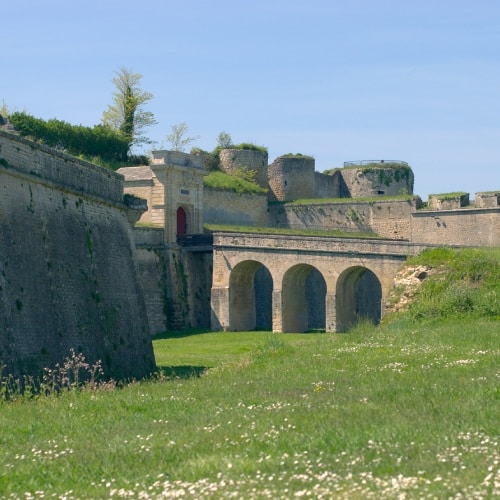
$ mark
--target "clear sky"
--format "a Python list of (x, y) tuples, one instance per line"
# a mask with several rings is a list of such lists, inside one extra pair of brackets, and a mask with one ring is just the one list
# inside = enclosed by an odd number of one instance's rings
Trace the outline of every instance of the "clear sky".
[(250, 142), (268, 147), (270, 162), (284, 153), (301, 153), (315, 157), (317, 171), (342, 166), (345, 160), (406, 160), (416, 173), (415, 191), (426, 201), (428, 194), (458, 191), (474, 192), (500, 189), (500, 0), (175, 0), (15, 0), (1, 3), (0, 99), (12, 110), (26, 111), (42, 119), (58, 118), (74, 124), (97, 125), (112, 99), (114, 72), (122, 66), (142, 75), (141, 88), (154, 94), (146, 109), (153, 112), (159, 124), (146, 130), (146, 134), (159, 145), (175, 124), (187, 122), (190, 135), (201, 136), (194, 145), (211, 151), (221, 130), (229, 133), (235, 143)]

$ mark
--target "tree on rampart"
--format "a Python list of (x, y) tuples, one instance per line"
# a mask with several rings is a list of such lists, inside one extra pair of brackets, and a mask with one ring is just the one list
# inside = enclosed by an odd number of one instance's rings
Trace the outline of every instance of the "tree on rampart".
[(188, 136), (187, 133), (189, 129), (188, 125), (184, 122), (172, 125), (171, 128), (172, 132), (165, 137), (170, 146), (170, 150), (180, 152), (184, 152), (187, 146), (191, 144), (200, 138), (200, 136)]
[(127, 139), (129, 146), (129, 150), (133, 147), (142, 144), (148, 144), (152, 142), (145, 136), (143, 132), (146, 127), (153, 125), (157, 123), (152, 112), (142, 109), (143, 105), (153, 98), (153, 94), (143, 90), (139, 86), (142, 75), (138, 73), (134, 73), (130, 70), (122, 67), (118, 71), (114, 71), (116, 75), (112, 80), (116, 90), (113, 94), (113, 103), (109, 105), (107, 110), (102, 114), (102, 123), (121, 133)]

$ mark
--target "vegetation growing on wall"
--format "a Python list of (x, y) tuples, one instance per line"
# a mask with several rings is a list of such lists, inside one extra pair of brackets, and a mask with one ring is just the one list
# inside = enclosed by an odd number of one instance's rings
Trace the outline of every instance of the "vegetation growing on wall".
[(395, 181), (398, 182), (403, 179), (408, 180), (412, 171), (410, 166), (394, 162), (387, 162), (385, 163), (369, 163), (365, 165), (351, 165), (340, 168), (340, 167), (325, 170), (323, 173), (327, 175), (332, 175), (337, 172), (344, 170), (359, 170), (366, 174), (374, 172), (378, 172), (380, 177), (379, 179), (382, 184), (388, 185), (392, 182), (392, 178), (387, 180), (388, 174), (383, 173), (385, 171), (392, 170), (392, 174)]
[(290, 204), (291, 205), (312, 205), (337, 204), (343, 204), (354, 201), (357, 203), (360, 202), (377, 203), (385, 201), (406, 201), (410, 202), (418, 197), (411, 195), (403, 194), (401, 195), (389, 196), (363, 197), (355, 198), (355, 200), (348, 198), (325, 198), (303, 199), (288, 201), (270, 201), (269, 204), (276, 205)]
[(239, 193), (260, 194), (264, 194), (268, 191), (254, 182), (252, 182), (240, 176), (232, 175), (218, 171), (214, 171), (203, 178), (204, 186), (212, 189), (233, 191)]
[(315, 158), (313, 157), (308, 155), (304, 155), (300, 153), (286, 153), (288, 154), (281, 155), (280, 158), (287, 158), (302, 159), (306, 159), (311, 160)]
[(429, 197), (432, 197), (437, 199), (441, 201), (445, 201), (460, 200), (463, 196), (467, 196), (469, 194), (465, 192), (450, 192), (452, 193), (436, 194), (430, 194)]
[(411, 168), (408, 166), (395, 163), (385, 163), (383, 164), (370, 164), (360, 167), (344, 167), (347, 168), (358, 168), (365, 174), (376, 173), (378, 182), (388, 187), (392, 184), (393, 181), (399, 182), (404, 179), (408, 181), (411, 173)]
[(127, 162), (128, 142), (122, 135), (103, 125), (98, 125), (91, 128), (80, 125), (72, 125), (61, 120), (53, 119), (46, 121), (21, 112), (16, 112), (8, 116), (11, 122), (22, 137), (26, 137), (58, 150), (63, 151), (75, 156), (96, 157), (106, 161), (114, 161)]
[(380, 237), (376, 234), (372, 232), (350, 232), (335, 230), (294, 229), (269, 227), (245, 226), (219, 225), (215, 224), (204, 224), (204, 230), (212, 232), (227, 232), (248, 233), (270, 235), (279, 235), (300, 236), (309, 237), (313, 236), (343, 238), (362, 238), (379, 239)]

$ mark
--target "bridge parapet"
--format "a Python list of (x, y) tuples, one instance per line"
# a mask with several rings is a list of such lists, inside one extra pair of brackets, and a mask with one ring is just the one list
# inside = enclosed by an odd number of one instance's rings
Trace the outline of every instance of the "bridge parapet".
[(214, 233), (213, 246), (219, 248), (240, 248), (261, 250), (267, 252), (280, 252), (284, 250), (294, 250), (302, 253), (313, 252), (319, 253), (357, 254), (387, 255), (404, 257), (417, 254), (430, 246), (423, 244), (415, 244), (408, 241), (368, 238), (343, 238), (312, 236), (301, 236), (239, 233)]

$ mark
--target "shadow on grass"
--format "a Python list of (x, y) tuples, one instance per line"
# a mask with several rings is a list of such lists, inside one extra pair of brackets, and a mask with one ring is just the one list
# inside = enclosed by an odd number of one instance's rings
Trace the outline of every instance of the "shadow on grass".
[(157, 366), (158, 372), (162, 376), (168, 379), (181, 379), (198, 378), (209, 369), (209, 367), (201, 366), (183, 365), (178, 366)]
[(208, 329), (203, 329), (192, 329), (180, 331), (170, 331), (159, 333), (153, 336), (152, 340), (168, 339), (173, 338), (181, 338), (210, 333), (215, 333)]

